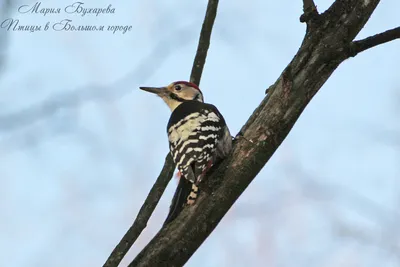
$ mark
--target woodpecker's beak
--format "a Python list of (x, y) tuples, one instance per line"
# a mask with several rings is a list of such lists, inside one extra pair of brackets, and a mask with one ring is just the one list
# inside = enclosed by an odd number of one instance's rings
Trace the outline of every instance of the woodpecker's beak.
[(138, 87), (142, 90), (152, 93), (157, 94), (159, 96), (164, 96), (167, 92), (168, 91), (166, 87)]

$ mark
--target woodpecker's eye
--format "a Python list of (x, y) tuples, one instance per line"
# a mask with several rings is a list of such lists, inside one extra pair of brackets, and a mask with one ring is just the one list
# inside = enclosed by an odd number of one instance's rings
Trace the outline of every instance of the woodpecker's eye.
[(180, 91), (182, 89), (181, 85), (175, 85), (175, 89), (176, 91)]

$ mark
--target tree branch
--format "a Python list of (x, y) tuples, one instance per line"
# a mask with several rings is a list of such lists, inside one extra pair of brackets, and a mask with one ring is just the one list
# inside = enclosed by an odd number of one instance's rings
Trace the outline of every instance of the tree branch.
[(315, 4), (313, 0), (303, 0), (303, 13), (300, 18), (300, 22), (307, 22), (307, 23), (312, 19), (319, 15)]
[[(145, 227), (168, 184), (172, 177), (175, 165), (169, 153), (168, 153), (162, 170), (140, 210), (133, 224), (113, 251), (107, 260), (103, 267), (117, 267), (123, 258), (129, 250)], [(199, 85), (207, 54), (209, 47), (212, 29), (215, 20), (218, 4), (218, 0), (209, 0), (205, 17), (200, 35), (199, 43), (192, 70), (190, 81)]]
[(347, 27), (348, 32), (343, 35), (342, 41), (346, 44), (354, 40), (354, 39), (364, 26), (377, 6), (381, 0), (367, 0), (363, 1), (357, 0), (337, 0), (321, 15), (330, 23), (329, 28), (334, 28), (338, 30), (344, 31), (347, 29), (341, 24), (352, 25), (349, 27)]
[(173, 162), (172, 158), (169, 153), (166, 157), (164, 166), (162, 170), (155, 183), (151, 189), (136, 218), (133, 224), (124, 236), (119, 243), (114, 249), (109, 257), (103, 266), (104, 267), (117, 267), (123, 258), (137, 239), (142, 231), (144, 230), (147, 225), (147, 223), (166, 188), (173, 175), (175, 165)]
[(273, 85), (269, 88), (268, 93), (236, 137), (231, 155), (226, 159), (210, 174), (209, 173), (200, 186), (202, 190), (197, 199), (195, 205), (188, 207), (181, 212), (176, 219), (162, 229), (138, 255), (128, 267), (161, 266), (183, 266), (214, 229), (226, 213), (272, 156), (286, 137), (309, 102), (339, 65), (347, 58), (343, 51), (353, 40), (366, 23), (380, 0), (370, 0), (362, 4), (357, 0), (336, 0), (332, 6), (321, 17), (324, 23), (319, 23), (310, 29), (310, 35), (306, 35), (298, 52)]
[(194, 61), (190, 78), (190, 81), (200, 86), (200, 81), (205, 63), (209, 47), (212, 30), (216, 16), (218, 4), (219, 0), (209, 0), (207, 7), (205, 18), (203, 23), (199, 39), (199, 42), (197, 52)]
[(374, 47), (400, 38), (400, 27), (399, 27), (374, 35), (367, 38), (350, 43), (350, 52), (349, 56), (353, 57), (357, 55), (357, 54), (366, 50)]

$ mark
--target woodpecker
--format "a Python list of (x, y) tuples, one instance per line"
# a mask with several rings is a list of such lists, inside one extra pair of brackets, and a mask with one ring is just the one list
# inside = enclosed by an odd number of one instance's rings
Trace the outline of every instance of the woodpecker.
[(167, 127), (167, 131), (169, 143), (170, 153), (177, 168), (180, 177), (178, 186), (174, 195), (168, 216), (164, 224), (167, 224), (176, 218), (185, 204), (192, 205), (194, 204), (198, 194), (198, 185), (202, 180), (207, 172), (214, 164), (227, 156), (230, 152), (232, 148), (232, 137), (223, 117), (216, 107), (212, 104), (204, 103), (204, 98), (202, 92), (196, 84), (185, 81), (176, 81), (164, 87), (139, 87), (143, 90), (157, 95), (163, 99), (172, 112)]

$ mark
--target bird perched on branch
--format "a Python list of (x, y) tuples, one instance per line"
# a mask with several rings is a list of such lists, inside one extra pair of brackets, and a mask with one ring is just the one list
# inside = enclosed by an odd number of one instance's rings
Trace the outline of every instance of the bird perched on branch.
[(198, 186), (209, 169), (218, 161), (226, 157), (230, 152), (232, 148), (232, 138), (228, 128), (222, 115), (214, 105), (204, 103), (203, 95), (198, 86), (193, 83), (184, 81), (178, 81), (164, 87), (139, 87), (143, 90), (157, 95), (162, 98), (171, 110), (172, 113), (167, 126), (167, 131), (169, 142), (170, 152), (181, 177), (171, 204), (170, 210), (164, 225), (174, 220), (183, 208), (185, 204), (191, 205), (195, 202), (198, 192)]

